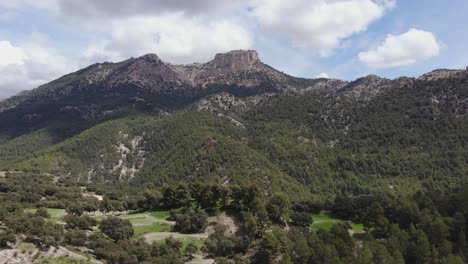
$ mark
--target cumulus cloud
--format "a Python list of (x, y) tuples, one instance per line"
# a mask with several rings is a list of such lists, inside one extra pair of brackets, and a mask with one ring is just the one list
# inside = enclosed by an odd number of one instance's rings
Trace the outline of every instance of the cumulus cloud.
[(194, 17), (190, 18), (185, 16), (181, 13), (172, 13), (164, 15), (152, 17), (135, 17), (122, 20), (115, 20), (112, 24), (110, 37), (88, 47), (85, 52), (85, 57), (90, 61), (103, 60), (109, 60), (113, 61), (125, 59), (132, 56), (139, 56), (146, 53), (157, 53), (162, 59), (175, 63), (190, 63), (196, 61), (206, 61), (212, 58), (215, 53), (235, 49), (247, 49), (251, 47), (254, 42), (250, 33), (242, 27), (235, 23), (227, 20), (206, 21), (200, 18)]
[(58, 8), (58, 4), (57, 0), (9, 0), (7, 1), (0, 1), (0, 8), (7, 9), (19, 9), (25, 7), (30, 7), (38, 9), (52, 10), (56, 10)]
[(76, 69), (76, 66), (68, 61), (65, 57), (61, 56), (54, 50), (50, 48), (48, 42), (41, 37), (33, 36), (30, 40), (17, 46), (5, 40), (0, 41), (0, 56), (3, 60), (0, 60), (0, 99), (14, 94), (22, 90), (34, 88), (55, 78), (57, 78), (71, 71)]
[(415, 29), (412, 29), (400, 35), (393, 35), (389, 34), (384, 41), (384, 42), (374, 49), (364, 52), (359, 53), (358, 57), (360, 61), (365, 63), (369, 68), (386, 68), (410, 65), (422, 60), (428, 59), (438, 55), (441, 48), (435, 36), (431, 32)]
[[(248, 49), (256, 46), (254, 42), (262, 38), (271, 41), (279, 35), (292, 41), (291, 47), (299, 47), (298, 52), (304, 49), (320, 55), (331, 55), (336, 48), (341, 47), (342, 41), (357, 33), (365, 31), (372, 22), (383, 16), (385, 12), (394, 6), (396, 0), (237, 0), (233, 1), (221, 0), (175, 0), (171, 1), (161, 0), (81, 0), (10, 0), (0, 2), (0, 19), (11, 21), (22, 16), (22, 9), (35, 9), (56, 22), (72, 34), (79, 34), (85, 41), (72, 47), (80, 46), (72, 57), (62, 55), (51, 47), (51, 43), (33, 41), (19, 42), (15, 39), (5, 40), (0, 46), (0, 54), (8, 54), (9, 58), (0, 63), (0, 97), (22, 89), (29, 89), (76, 69), (76, 64), (82, 67), (92, 63), (103, 61), (117, 61), (150, 53), (156, 53), (164, 60), (174, 63), (204, 62), (210, 60), (215, 53), (238, 49)], [(57, 43), (64, 46), (68, 44), (62, 38)], [(257, 23), (261, 29), (256, 28)]]
[(142, 0), (130, 1), (117, 0), (109, 1), (91, 1), (84, 0), (79, 2), (64, 0), (47, 0), (43, 1), (25, 0), (0, 1), (0, 10), (13, 11), (28, 8), (46, 10), (50, 16), (68, 23), (62, 24), (79, 34), (101, 36), (93, 39), (72, 57), (63, 56), (58, 51), (53, 49), (47, 41), (29, 41), (16, 43), (6, 40), (0, 45), (0, 55), (3, 59), (0, 63), (0, 98), (12, 95), (24, 89), (30, 89), (59, 77), (76, 69), (78, 64), (81, 68), (99, 61), (118, 61), (148, 53), (156, 53), (164, 60), (175, 63), (188, 63), (196, 61), (206, 61), (212, 58), (215, 53), (236, 49), (247, 49), (253, 46), (253, 36), (234, 12), (242, 1), (232, 4), (213, 0), (175, 1)]
[(8, 41), (0, 41), (0, 57), (2, 58), (0, 61), (0, 66), (5, 66), (13, 64), (23, 64), (25, 59), (28, 57), (26, 55), (21, 48), (15, 47)]
[(394, 6), (395, 1), (389, 0), (371, 1), (373, 0), (292, 0), (288, 1), (276, 0), (254, 0), (253, 15), (258, 18), (261, 26), (269, 33), (278, 33), (292, 39), (293, 45), (323, 56), (330, 55), (334, 50), (340, 46), (342, 40), (351, 36), (357, 33), (365, 31), (372, 22), (383, 16), (386, 11)]
[(329, 79), (329, 75), (326, 73), (322, 73), (318, 75), (317, 78), (324, 78)]
[(217, 0), (173, 0), (169, 1), (165, 0), (134, 0), (130, 1), (126, 0), (84, 0), (80, 1), (72, 0), (59, 0), (60, 11), (68, 16), (84, 17), (89, 18), (95, 17), (120, 18), (128, 16), (157, 15), (174, 12), (183, 12), (190, 15), (208, 14), (217, 16), (218, 13), (231, 12), (233, 9), (240, 8), (250, 1), (248, 0), (223, 1)]

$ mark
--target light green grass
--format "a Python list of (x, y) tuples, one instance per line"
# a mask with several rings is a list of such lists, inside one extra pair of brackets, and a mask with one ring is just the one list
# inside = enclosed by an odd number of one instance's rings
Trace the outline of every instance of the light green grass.
[(158, 222), (156, 222), (151, 225), (139, 226), (134, 226), (134, 236), (132, 237), (136, 238), (149, 233), (160, 232), (170, 232), (172, 228), (168, 225), (162, 224)]
[(47, 210), (51, 217), (51, 220), (60, 220), (67, 214), (65, 210), (65, 209), (47, 208)]
[(319, 229), (329, 230), (335, 225), (339, 223), (334, 221), (332, 222), (327, 222), (313, 223), (311, 227), (315, 230), (321, 230)]
[(339, 220), (339, 219), (331, 215), (326, 214), (322, 213), (320, 214), (312, 214), (312, 217), (314, 221), (334, 221)]
[[(50, 218), (48, 218), (52, 221), (57, 222), (63, 221), (63, 217), (67, 214), (65, 210), (65, 209), (50, 208), (46, 208), (50, 216)], [(29, 212), (34, 214), (37, 210), (38, 209), (32, 208), (30, 209), (26, 209), (23, 211), (28, 212)]]
[(185, 254), (185, 250), (188, 244), (193, 244), (198, 248), (198, 252), (196, 253), (200, 253), (201, 251), (201, 249), (204, 244), (204, 239), (188, 238), (187, 239), (183, 239), (182, 242), (183, 246), (182, 247), (182, 253)]
[[(159, 221), (165, 218), (170, 215), (168, 211), (154, 211), (156, 212), (151, 212), (135, 213), (115, 215), (115, 217), (128, 220), (132, 223), (135, 232), (133, 238), (136, 238), (149, 233), (158, 232), (170, 232), (172, 229), (171, 225), (166, 224)], [(99, 221), (108, 216), (103, 216), (101, 215), (94, 218)]]
[(151, 216), (152, 216), (159, 219), (166, 220), (170, 216), (170, 212), (168, 211), (152, 211), (154, 212), (149, 212)]
[[(317, 230), (322, 229), (326, 230), (330, 230), (333, 226), (337, 224), (346, 222), (346, 220), (343, 220), (336, 217), (323, 212), (319, 213), (321, 214), (312, 214), (313, 222), (311, 226), (312, 229)], [(363, 224), (357, 223), (350, 223), (352, 232), (355, 233), (365, 233)]]
[(366, 232), (364, 230), (364, 225), (362, 224), (351, 223), (351, 226), (354, 233), (362, 233)]
[(35, 244), (29, 243), (21, 243), (18, 245), (18, 249), (21, 251), (27, 252), (35, 250), (37, 248), (33, 245)]
[[(182, 246), (181, 251), (184, 255), (185, 253), (186, 248), (189, 244), (193, 244), (198, 248), (198, 252), (197, 253), (199, 254), (203, 253), (201, 250), (201, 249), (204, 245), (205, 239), (199, 238), (194, 238), (188, 237), (186, 238), (179, 238), (175, 239), (178, 240), (182, 242)], [(152, 241), (159, 244), (164, 244), (166, 240), (164, 239), (160, 240)]]
[(134, 225), (148, 225), (154, 222), (151, 218), (145, 217), (139, 217), (137, 218), (126, 218)]

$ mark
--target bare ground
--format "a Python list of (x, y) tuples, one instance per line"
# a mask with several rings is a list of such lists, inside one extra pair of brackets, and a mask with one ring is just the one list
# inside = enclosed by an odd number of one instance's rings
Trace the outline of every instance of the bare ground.
[[(56, 257), (64, 257), (72, 259), (77, 259), (88, 260), (85, 256), (79, 254), (71, 251), (63, 247), (51, 247), (49, 250), (45, 251), (40, 250), (28, 243), (28, 247), (24, 248), (25, 243), (23, 246), (15, 245), (11, 248), (5, 249), (0, 249), (0, 264), (31, 264), (39, 262), (45, 258)], [(95, 260), (91, 262), (97, 264), (102, 262)]]
[(214, 259), (209, 258), (205, 258), (202, 256), (198, 255), (194, 255), (195, 258), (187, 263), (192, 264), (210, 264), (214, 263)]
[(209, 236), (208, 235), (207, 233), (193, 234), (185, 234), (174, 232), (152, 232), (154, 233), (149, 233), (144, 235), (143, 237), (149, 242), (162, 240), (172, 236), (173, 238), (180, 239), (194, 238), (197, 239), (205, 239)]

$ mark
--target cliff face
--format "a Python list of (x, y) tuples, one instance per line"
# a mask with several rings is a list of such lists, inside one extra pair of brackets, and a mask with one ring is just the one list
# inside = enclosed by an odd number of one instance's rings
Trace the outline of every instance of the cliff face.
[(252, 50), (242, 51), (244, 50), (236, 50), (225, 53), (216, 54), (214, 59), (207, 64), (207, 68), (216, 69), (220, 69), (229, 71), (248, 70), (254, 67), (255, 63), (260, 63), (259, 57), (256, 51)]
[(180, 78), (185, 80), (189, 85), (200, 87), (207, 87), (217, 85), (237, 85), (243, 87), (253, 87), (258, 86), (265, 82), (278, 83), (278, 81), (285, 81), (289, 76), (274, 69), (261, 62), (256, 51), (252, 50), (237, 50), (224, 53), (220, 53), (216, 54), (213, 60), (203, 64), (179, 65), (172, 65), (172, 68), (179, 74)]

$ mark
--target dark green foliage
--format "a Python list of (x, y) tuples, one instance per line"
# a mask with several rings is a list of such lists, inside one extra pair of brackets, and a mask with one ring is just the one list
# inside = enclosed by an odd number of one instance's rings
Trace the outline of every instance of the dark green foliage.
[(127, 239), (133, 236), (134, 230), (132, 224), (127, 220), (119, 219), (121, 218), (111, 216), (106, 218), (102, 219), (99, 225), (100, 230), (111, 238), (118, 241), (118, 240), (122, 240)]
[(282, 223), (289, 218), (290, 210), (290, 203), (287, 197), (283, 194), (275, 194), (274, 196), (269, 199), (267, 206), (267, 210), (271, 219), (277, 223)]
[(0, 231), (0, 248), (3, 248), (8, 246), (8, 243), (13, 243), (13, 245), (16, 241), (16, 238), (14, 233), (12, 231), (8, 230), (6, 231)]
[(188, 244), (185, 248), (185, 254), (190, 258), (188, 259), (193, 259), (193, 254), (198, 253), (196, 252), (200, 249), (197, 246), (192, 243)]
[(48, 212), (46, 208), (38, 208), (36, 211), (35, 216), (39, 216), (43, 218), (50, 218), (50, 214)]
[(277, 256), (282, 254), (286, 258), (290, 257), (286, 254), (289, 249), (290, 245), (290, 240), (286, 236), (286, 234), (283, 229), (276, 227), (271, 231), (265, 233), (260, 243), (260, 248), (256, 257), (256, 261), (260, 263), (271, 263)]
[(84, 213), (84, 209), (82, 205), (77, 203), (71, 203), (66, 206), (66, 212), (70, 215), (76, 216), (80, 216)]
[(89, 237), (90, 242), (90, 246), (94, 251), (95, 255), (100, 259), (107, 261), (109, 263), (163, 263), (174, 264), (183, 263), (180, 251), (182, 246), (181, 242), (172, 238), (167, 238), (163, 244), (155, 242), (151, 244), (146, 243), (143, 239), (131, 240), (121, 240), (114, 242), (107, 239), (100, 233), (95, 233)]
[(175, 213), (172, 217), (176, 223), (173, 230), (183, 233), (191, 234), (192, 233), (200, 233), (204, 231), (206, 227), (207, 223), (207, 219), (208, 215), (203, 211), (196, 211), (188, 209), (187, 210), (183, 210)]
[(87, 235), (85, 231), (78, 229), (71, 229), (67, 230), (64, 236), (64, 242), (69, 245), (78, 246), (85, 246), (85, 245), (87, 241)]
[(97, 226), (97, 222), (95, 218), (86, 215), (82, 216), (79, 216), (67, 215), (63, 217), (66, 224), (66, 228), (71, 229), (92, 230), (93, 226)]
[(209, 235), (209, 237), (205, 240), (204, 245), (206, 252), (210, 255), (214, 257), (231, 256), (235, 254), (244, 252), (247, 248), (247, 241), (244, 240), (244, 238), (226, 234), (226, 227), (222, 226), (215, 226), (215, 232)]
[(37, 245), (42, 247), (57, 246), (63, 238), (63, 227), (59, 224), (54, 223), (47, 221), (40, 216), (35, 216), (32, 214), (25, 214), (21, 212), (16, 212), (16, 213), (9, 215), (4, 219), (4, 223), (7, 228), (12, 231), (16, 234), (26, 234), (26, 240), (36, 244)]
[(228, 188), (224, 188), (224, 187), (213, 183), (209, 184), (205, 184), (200, 182), (195, 182), (190, 185), (190, 193), (192, 198), (197, 205), (202, 209), (212, 214), (222, 206), (226, 206), (228, 202), (229, 192)]
[(136, 208), (144, 208), (150, 210), (156, 210), (163, 207), (163, 195), (160, 191), (156, 190), (145, 190), (143, 194), (143, 197), (138, 197)]
[(292, 212), (290, 217), (291, 221), (291, 224), (296, 226), (309, 227), (313, 222), (312, 218), (310, 214), (306, 212), (299, 212), (293, 211), (295, 212)]
[(178, 186), (174, 187), (168, 187), (164, 189), (162, 202), (165, 208), (178, 208), (182, 207), (187, 206), (190, 204), (190, 194), (187, 186), (185, 185), (179, 184)]
[(362, 219), (361, 219), (364, 224), (364, 226), (372, 230), (374, 236), (384, 236), (389, 226), (389, 223), (385, 216), (384, 208), (377, 202), (373, 202), (370, 206), (365, 214)]

